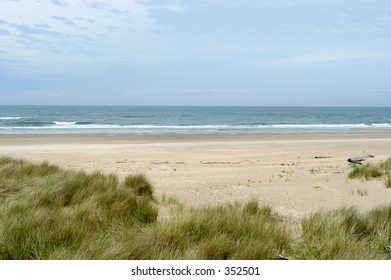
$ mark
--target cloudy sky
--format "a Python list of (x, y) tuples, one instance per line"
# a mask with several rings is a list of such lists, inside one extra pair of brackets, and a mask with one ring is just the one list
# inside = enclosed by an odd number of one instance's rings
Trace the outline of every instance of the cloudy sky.
[(19, 104), (64, 105), (286, 105), (391, 106), (391, 1), (387, 0), (208, 0), (100, 0), (0, 0), (0, 105)]

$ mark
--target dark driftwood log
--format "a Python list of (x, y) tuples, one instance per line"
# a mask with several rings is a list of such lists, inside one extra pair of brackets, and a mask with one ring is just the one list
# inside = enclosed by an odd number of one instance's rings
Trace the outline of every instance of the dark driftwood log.
[(282, 255), (279, 255), (274, 258), (276, 260), (288, 260), (290, 259)]
[(365, 156), (354, 157), (348, 158), (348, 160), (347, 161), (351, 163), (360, 164), (361, 164), (361, 162), (374, 157), (374, 155), (367, 155)]

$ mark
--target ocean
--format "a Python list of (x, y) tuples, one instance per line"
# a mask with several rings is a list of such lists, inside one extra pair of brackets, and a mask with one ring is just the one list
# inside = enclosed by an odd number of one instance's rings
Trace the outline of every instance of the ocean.
[(89, 134), (93, 133), (114, 134), (163, 134), (170, 133), (193, 134), (224, 134), (247, 133), (305, 133), (328, 132), (338, 133), (371, 132), (391, 132), (391, 107), (385, 107), (193, 107), (117, 106), (0, 106), (0, 134)]

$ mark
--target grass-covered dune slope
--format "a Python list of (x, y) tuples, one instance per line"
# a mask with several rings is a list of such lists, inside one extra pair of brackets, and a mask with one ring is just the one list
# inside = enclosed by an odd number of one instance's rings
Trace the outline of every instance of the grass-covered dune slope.
[[(130, 175), (121, 182), (114, 173), (107, 175), (97, 172), (91, 174), (61, 169), (48, 163), (36, 164), (3, 156), (0, 160), (0, 259), (272, 259), (279, 255), (283, 255), (291, 259), (391, 259), (391, 254), (384, 248), (391, 244), (391, 204), (360, 215), (353, 207), (327, 212), (319, 212), (298, 222), (278, 215), (269, 207), (260, 207), (256, 201), (205, 208), (189, 209), (181, 205), (173, 198), (156, 199), (153, 195), (153, 187), (143, 175)], [(159, 207), (171, 208), (171, 217), (163, 220), (157, 220)]]

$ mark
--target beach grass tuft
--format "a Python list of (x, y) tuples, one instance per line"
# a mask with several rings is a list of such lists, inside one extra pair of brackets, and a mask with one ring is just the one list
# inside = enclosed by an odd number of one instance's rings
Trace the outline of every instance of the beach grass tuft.
[(391, 169), (391, 158), (376, 164), (372, 164), (368, 163), (364, 165), (353, 164), (352, 166), (353, 170), (349, 173), (348, 177), (351, 179), (356, 178), (364, 178), (365, 180), (369, 180), (373, 178), (376, 178), (385, 177), (385, 184), (387, 188), (391, 187), (390, 175)]
[(386, 181), (385, 185), (386, 185), (387, 188), (391, 188), (391, 175), (388, 175)]
[[(273, 259), (280, 255), (286, 256), (291, 259), (391, 259), (391, 255), (383, 249), (391, 244), (391, 205), (375, 209), (367, 213), (360, 213), (354, 208), (345, 208), (327, 212), (318, 212), (299, 221), (280, 216), (269, 206), (261, 206), (257, 200), (251, 200), (246, 203), (233, 203), (200, 208), (177, 207), (180, 203), (176, 198), (163, 196), (161, 203), (153, 197), (153, 187), (144, 175), (129, 175), (121, 182), (115, 174), (104, 174), (100, 172), (87, 173), (73, 170), (64, 170), (48, 163), (37, 164), (7, 157), (0, 157), (0, 259), (140, 259)], [(158, 220), (158, 203), (163, 207), (175, 207), (168, 219)]]
[(355, 190), (351, 190), (350, 193), (352, 195), (356, 195), (356, 194), (360, 196), (367, 196), (368, 194), (368, 193), (367, 189), (362, 188), (358, 188)]
[(365, 180), (369, 180), (373, 178), (377, 178), (381, 176), (383, 174), (382, 173), (381, 169), (377, 166), (368, 163), (364, 165), (355, 165), (353, 166), (353, 170), (349, 173), (349, 177), (350, 179), (357, 178), (365, 178)]

